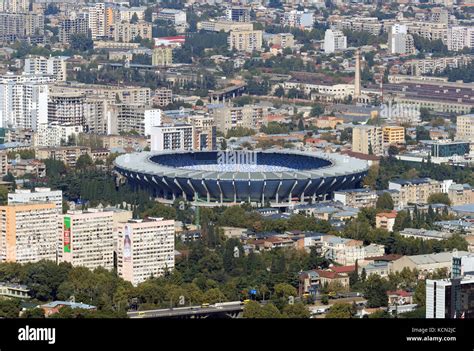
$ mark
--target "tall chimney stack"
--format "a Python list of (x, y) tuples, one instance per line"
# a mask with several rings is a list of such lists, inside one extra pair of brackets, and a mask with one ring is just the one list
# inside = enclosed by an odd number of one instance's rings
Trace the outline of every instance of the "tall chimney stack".
[(360, 51), (361, 50), (357, 49), (356, 54), (355, 77), (354, 84), (354, 98), (356, 99), (360, 97), (361, 93), (361, 84), (360, 69), (361, 71), (360, 62)]

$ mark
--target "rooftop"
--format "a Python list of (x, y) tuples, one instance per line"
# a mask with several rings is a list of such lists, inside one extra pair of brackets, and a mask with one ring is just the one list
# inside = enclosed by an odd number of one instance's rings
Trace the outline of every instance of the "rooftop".
[[(406, 256), (406, 257), (414, 263), (418, 265), (430, 264), (441, 263), (449, 263), (452, 261), (453, 253), (451, 252), (443, 252), (441, 253), (437, 253), (420, 255)], [(469, 252), (463, 251), (458, 251), (458, 256), (464, 256), (469, 255)]]

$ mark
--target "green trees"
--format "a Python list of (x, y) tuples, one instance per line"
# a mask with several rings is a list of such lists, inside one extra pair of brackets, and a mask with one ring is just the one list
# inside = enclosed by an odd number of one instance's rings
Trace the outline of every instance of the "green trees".
[(349, 221), (343, 231), (341, 236), (358, 240), (362, 240), (367, 244), (372, 243), (384, 245), (386, 253), (390, 253), (406, 255), (426, 254), (448, 250), (450, 251), (455, 248), (459, 250), (464, 250), (468, 247), (465, 239), (458, 235), (454, 235), (449, 239), (441, 241), (433, 240), (424, 240), (419, 239), (402, 237), (398, 232), (406, 228), (417, 228), (434, 229), (433, 223), (444, 218), (448, 218), (445, 214), (438, 213), (429, 208), (427, 212), (421, 212), (416, 207), (411, 214), (407, 211), (399, 211), (395, 220), (394, 232), (390, 233), (385, 230), (374, 228), (375, 224), (373, 220), (374, 210), (363, 209), (359, 212), (358, 217)]
[(419, 51), (424, 53), (445, 54), (449, 51), (447, 48), (444, 44), (441, 39), (433, 40), (431, 40), (427, 39), (415, 34), (414, 36), (413, 34), (415, 48)]
[(269, 82), (264, 80), (259, 82), (253, 79), (252, 79), (247, 82), (247, 90), (248, 94), (253, 95), (266, 95), (268, 92), (270, 87)]
[(399, 151), (399, 149), (394, 145), (390, 145), (388, 149), (388, 155), (394, 157), (392, 156), (398, 155)]
[(343, 318), (345, 319), (354, 317), (356, 313), (356, 311), (352, 305), (347, 303), (336, 303), (330, 307), (327, 314), (325, 318)]
[(444, 204), (450, 206), (451, 204), (451, 202), (447, 193), (433, 193), (435, 194), (431, 194), (428, 198), (428, 203), (431, 204)]
[(382, 310), (378, 310), (368, 316), (368, 318), (374, 319), (372, 318), (392, 318), (392, 317), (388, 311)]
[(226, 241), (225, 244), (223, 256), (223, 266), (225, 271), (230, 274), (236, 274), (236, 271), (239, 265), (238, 264), (243, 253), (242, 245), (239, 240), (233, 238)]
[(358, 31), (344, 30), (344, 33), (347, 37), (347, 42), (348, 46), (354, 46), (358, 47), (366, 45), (373, 45), (382, 44), (387, 42), (387, 35), (385, 32), (383, 35), (377, 36), (373, 35), (368, 32), (364, 31)]
[(0, 300), (0, 318), (18, 318), (21, 309), (20, 308), (20, 300), (18, 299), (7, 299), (3, 300)]
[(413, 295), (413, 302), (420, 306), (425, 306), (426, 302), (426, 284), (425, 280), (419, 280), (417, 284)]
[(457, 167), (445, 164), (440, 165), (432, 163), (417, 163), (398, 160), (392, 157), (387, 158), (382, 158), (380, 161), (377, 174), (374, 174), (375, 182), (374, 180), (375, 189), (381, 190), (388, 188), (388, 181), (399, 178), (401, 174), (408, 176), (408, 171), (413, 169), (417, 172), (417, 176), (431, 178), (437, 180), (452, 179), (458, 183), (468, 183), (474, 186), (474, 173), (472, 167)]
[(54, 15), (58, 13), (59, 12), (59, 8), (55, 4), (51, 3), (49, 3), (46, 8), (44, 12), (44, 14), (45, 16), (50, 15)]
[(19, 155), (21, 159), (34, 159), (35, 157), (35, 150), (33, 149), (25, 149), (27, 150), (9, 151), (7, 154), (8, 159), (14, 159)]
[(364, 285), (364, 295), (367, 300), (367, 306), (372, 308), (377, 307), (388, 306), (388, 300), (386, 292), (387, 290), (386, 282), (378, 275), (370, 275), (367, 279)]
[(81, 318), (79, 319), (88, 318), (127, 318), (126, 314), (123, 312), (118, 312), (110, 310), (103, 311), (101, 310), (97, 311), (77, 308), (73, 309), (67, 306), (60, 308), (59, 312), (52, 315), (48, 318), (61, 319), (72, 319)]
[(287, 97), (290, 99), (304, 99), (305, 97), (304, 92), (295, 88), (290, 88), (287, 94)]
[(379, 210), (393, 210), (394, 206), (394, 202), (390, 194), (391, 193), (385, 192), (379, 196), (376, 203), (376, 208)]
[(460, 67), (454, 68), (449, 68), (444, 72), (448, 77), (448, 81), (452, 82), (460, 80), (464, 81), (465, 83), (469, 83), (474, 81), (474, 63), (470, 63), (468, 64)]
[(30, 293), (33, 298), (44, 301), (57, 299), (58, 289), (62, 282), (67, 279), (67, 277), (71, 268), (70, 264), (62, 263), (58, 265), (54, 262), (44, 260), (34, 264), (26, 264), (23, 268), (23, 274), (22, 283), (26, 284), (30, 289)]
[(419, 126), (417, 127), (416, 128), (416, 139), (417, 141), (424, 140), (431, 140), (429, 133), (429, 132), (426, 128)]
[(72, 34), (70, 38), (70, 46), (72, 50), (82, 52), (82, 53), (93, 49), (93, 42), (91, 38), (88, 35), (84, 34)]
[(275, 90), (274, 95), (280, 98), (284, 97), (285, 91), (283, 87), (279, 85)]
[(162, 217), (165, 219), (175, 219), (176, 217), (176, 209), (173, 207), (167, 206), (161, 203), (156, 202), (152, 207), (144, 211), (142, 214), (143, 217)]
[(284, 125), (277, 122), (269, 122), (268, 125), (263, 125), (260, 129), (261, 132), (268, 134), (281, 134), (288, 133), (289, 131), (288, 127)]
[(21, 317), (24, 318), (45, 318), (44, 311), (42, 308), (35, 308), (31, 309), (28, 309), (23, 313)]
[(311, 116), (318, 116), (318, 117), (324, 113), (324, 108), (323, 106), (319, 104), (316, 104), (312, 106), (311, 111)]
[(305, 305), (300, 302), (295, 303), (286, 305), (281, 312), (273, 303), (268, 303), (263, 306), (257, 302), (253, 301), (249, 301), (244, 307), (243, 316), (245, 318), (310, 318), (310, 313), (308, 309)]
[(93, 161), (90, 155), (89, 154), (86, 154), (79, 156), (76, 162), (76, 168), (81, 171), (82, 171), (86, 170), (92, 166), (93, 166)]
[(256, 132), (252, 129), (239, 126), (238, 127), (228, 130), (227, 135), (226, 133), (226, 138), (236, 137), (241, 138), (239, 137), (251, 136), (255, 134)]
[(258, 303), (254, 301), (250, 301), (244, 306), (243, 317), (246, 318), (281, 318), (282, 316), (280, 312), (276, 306), (271, 303), (266, 304), (262, 306)]
[(8, 188), (4, 186), (0, 186), (0, 205), (5, 205), (7, 204), (8, 196), (8, 192), (9, 192)]
[(310, 313), (308, 309), (303, 303), (299, 302), (292, 304), (290, 304), (284, 307), (283, 311), (283, 315), (288, 318), (308, 318), (310, 317)]

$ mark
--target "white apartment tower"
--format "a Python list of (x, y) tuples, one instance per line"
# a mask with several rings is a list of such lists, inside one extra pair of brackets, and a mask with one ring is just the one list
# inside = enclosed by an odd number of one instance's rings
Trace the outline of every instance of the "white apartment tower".
[(343, 33), (342, 31), (338, 30), (327, 29), (325, 33), (324, 44), (324, 51), (328, 54), (347, 49), (347, 38)]
[(161, 218), (150, 218), (146, 220), (132, 220), (119, 226), (118, 230), (117, 253), (117, 267), (118, 275), (125, 280), (130, 281), (135, 286), (144, 281), (152, 276), (157, 277), (161, 276), (167, 271), (173, 271), (175, 263), (174, 257), (175, 243), (175, 233), (174, 220), (164, 220)]
[(47, 58), (40, 56), (31, 56), (25, 59), (24, 72), (26, 74), (38, 74), (49, 75), (53, 77), (56, 81), (66, 81), (67, 75), (66, 61), (68, 57), (64, 57), (60, 56)]
[(188, 124), (175, 124), (177, 125), (157, 126), (151, 127), (151, 151), (178, 150), (194, 150), (194, 129), (192, 125)]
[(447, 44), (448, 50), (453, 51), (460, 51), (466, 48), (474, 48), (474, 27), (455, 26), (453, 27), (449, 27), (447, 31)]
[(395, 54), (410, 55), (415, 52), (414, 41), (413, 36), (408, 33), (407, 25), (397, 24), (391, 25), (393, 26), (389, 29), (388, 44), (390, 53)]
[(98, 38), (106, 36), (107, 33), (106, 28), (106, 20), (105, 3), (96, 3), (95, 5), (89, 8), (89, 27), (92, 39), (95, 40)]
[(4, 128), (8, 127), (13, 128), (36, 130), (37, 126), (42, 123), (47, 123), (48, 113), (48, 103), (49, 91), (48, 84), (51, 80), (49, 76), (35, 75), (18, 75), (8, 74), (0, 77), (0, 127)]
[(0, 2), (0, 12), (21, 13), (25, 13), (29, 11), (29, 1), (27, 0), (4, 0)]

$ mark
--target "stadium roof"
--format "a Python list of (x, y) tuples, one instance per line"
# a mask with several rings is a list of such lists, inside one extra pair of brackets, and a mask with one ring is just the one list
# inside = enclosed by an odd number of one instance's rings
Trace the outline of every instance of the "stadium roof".
[[(326, 178), (354, 174), (367, 171), (369, 165), (366, 161), (335, 153), (305, 152), (289, 150), (267, 151), (258, 151), (258, 153), (273, 154), (280, 156), (303, 155), (330, 161), (331, 165), (312, 169), (292, 169), (281, 171), (260, 171), (260, 170), (244, 172), (216, 171), (210, 171), (198, 169), (186, 169), (157, 163), (151, 160), (156, 156), (167, 154), (183, 154), (198, 153), (203, 151), (174, 151), (154, 152), (147, 152), (133, 153), (119, 156), (115, 161), (115, 166), (126, 171), (140, 173), (144, 175), (170, 176), (188, 178), (215, 179), (229, 180), (236, 179), (240, 180), (293, 179)], [(291, 167), (291, 163), (287, 166)]]

